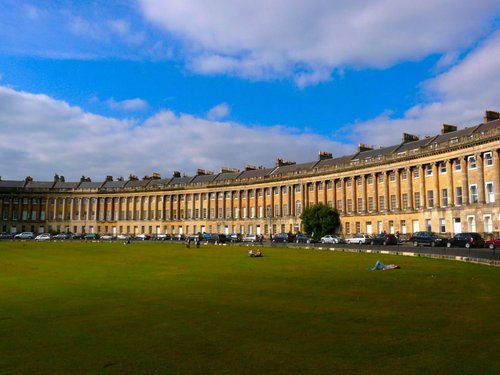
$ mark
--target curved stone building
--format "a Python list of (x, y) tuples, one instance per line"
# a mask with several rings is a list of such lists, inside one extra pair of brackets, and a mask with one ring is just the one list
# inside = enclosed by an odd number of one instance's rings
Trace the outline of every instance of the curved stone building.
[(245, 170), (223, 169), (218, 174), (199, 170), (196, 176), (183, 176), (177, 172), (170, 178), (161, 178), (157, 174), (140, 180), (132, 176), (128, 180), (108, 178), (102, 182), (93, 182), (83, 176), (79, 182), (66, 182), (64, 178), (56, 175), (53, 181), (33, 181), (29, 176), (23, 181), (0, 180), (0, 230), (12, 233), (24, 231), (129, 234), (191, 234), (200, 232), (273, 234), (301, 230), (300, 215), (303, 208), (321, 202), (337, 209), (341, 215), (343, 234), (361, 233), (397, 232), (408, 235), (416, 231), (429, 230), (450, 235), (461, 231), (475, 231), (496, 236), (500, 230), (500, 113), (486, 110), (484, 122), (478, 125), (461, 129), (451, 125), (442, 125), (440, 134), (422, 139), (405, 133), (400, 144), (377, 149), (361, 144), (356, 154), (337, 157), (321, 151), (317, 160), (300, 164), (278, 159), (274, 167), (268, 168), (247, 166)]

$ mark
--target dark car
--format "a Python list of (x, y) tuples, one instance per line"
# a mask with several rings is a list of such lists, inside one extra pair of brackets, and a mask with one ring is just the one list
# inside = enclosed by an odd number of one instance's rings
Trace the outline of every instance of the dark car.
[(409, 242), (413, 244), (413, 246), (426, 245), (434, 247), (435, 246), (445, 246), (447, 242), (447, 238), (434, 232), (426, 231), (419, 231), (421, 232), (416, 232), (410, 237)]
[(95, 233), (90, 233), (86, 235), (85, 235), (84, 239), (90, 241), (97, 240), (99, 239), (99, 235)]
[(0, 234), (0, 239), (13, 239), (13, 235), (10, 233), (8, 233), (4, 232)]
[(372, 245), (396, 245), (398, 244), (398, 240), (395, 234), (388, 234), (382, 233), (370, 239), (371, 246)]
[(278, 233), (280, 234), (276, 234), (272, 237), (272, 241), (275, 242), (284, 242), (282, 243), (293, 242), (294, 240), (294, 236), (290, 234), (286, 233)]
[(83, 234), (73, 233), (75, 234), (72, 234), (70, 238), (73, 240), (81, 240), (85, 237), (84, 236)]
[(471, 232), (467, 232), (463, 233), (459, 233), (452, 238), (447, 241), (447, 247), (464, 247), (468, 248), (473, 247), (484, 247), (485, 243), (484, 239), (483, 239), (479, 233)]
[(224, 234), (220, 234), (204, 233), (202, 239), (202, 241), (206, 242), (206, 243), (223, 244), (227, 242), (227, 238)]
[(500, 246), (500, 238), (496, 238), (498, 239), (491, 239), (486, 241), (485, 243), (485, 247), (489, 248), (489, 249), (493, 250)]
[(57, 240), (65, 240), (69, 239), (69, 234), (65, 233), (61, 233), (54, 235), (52, 238), (52, 239)]
[(231, 241), (229, 242), (242, 242), (243, 238), (242, 234), (238, 234), (234, 233), (226, 237)]
[(297, 243), (311, 243), (315, 242), (315, 240), (311, 238), (304, 234), (297, 234), (294, 241)]

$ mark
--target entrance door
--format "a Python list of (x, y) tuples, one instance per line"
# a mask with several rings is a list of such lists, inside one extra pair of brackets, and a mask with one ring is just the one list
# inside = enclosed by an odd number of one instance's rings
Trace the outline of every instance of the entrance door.
[(413, 229), (413, 233), (415, 233), (419, 231), (419, 221), (417, 220), (413, 220), (412, 223)]
[(372, 222), (371, 224), (371, 222), (367, 222), (366, 227), (366, 233), (370, 235), (373, 234)]
[(453, 228), (454, 234), (461, 233), (461, 219), (459, 218), (454, 218), (453, 221)]

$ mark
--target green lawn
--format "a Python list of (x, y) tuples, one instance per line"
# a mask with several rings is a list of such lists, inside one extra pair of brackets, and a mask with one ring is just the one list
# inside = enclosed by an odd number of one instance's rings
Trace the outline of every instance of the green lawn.
[[(214, 246), (187, 249), (181, 244), (151, 243), (66, 243), (0, 242), (0, 374), (207, 374), (500, 374), (500, 268), (435, 259), (294, 249), (264, 248), (264, 258), (247, 258), (246, 247)], [(387, 263), (398, 263), (402, 269), (391, 271), (368, 271), (378, 258)]]

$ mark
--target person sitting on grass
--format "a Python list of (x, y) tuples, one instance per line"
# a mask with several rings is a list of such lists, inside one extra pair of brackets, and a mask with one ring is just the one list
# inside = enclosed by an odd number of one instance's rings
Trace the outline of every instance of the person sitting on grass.
[(248, 256), (251, 257), (255, 257), (255, 252), (254, 254), (253, 250), (250, 249), (248, 252)]
[(390, 270), (397, 269), (401, 268), (399, 266), (394, 264), (390, 264), (386, 265), (379, 260), (377, 260), (377, 261), (374, 266), (375, 267), (370, 267), (367, 269), (372, 270)]
[(255, 256), (256, 257), (262, 257), (262, 253), (261, 253), (260, 249), (257, 249)]

